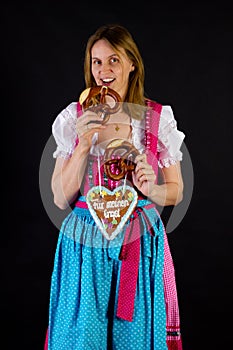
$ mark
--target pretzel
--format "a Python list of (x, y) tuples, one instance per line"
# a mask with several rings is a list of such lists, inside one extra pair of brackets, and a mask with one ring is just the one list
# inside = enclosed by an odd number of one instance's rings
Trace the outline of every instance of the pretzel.
[(109, 179), (117, 181), (124, 178), (129, 172), (134, 171), (136, 165), (134, 162), (135, 157), (140, 153), (130, 142), (120, 139), (115, 139), (110, 142), (107, 146), (105, 150), (104, 157), (104, 171)]
[[(110, 117), (110, 114), (113, 114), (117, 112), (120, 108), (121, 97), (120, 96), (116, 91), (106, 86), (94, 86), (96, 87), (91, 87), (84, 90), (81, 94), (79, 98), (79, 102), (83, 107), (85, 111), (87, 109), (93, 111), (96, 113), (103, 115), (103, 120), (102, 124), (106, 124)], [(110, 107), (110, 105), (105, 102), (105, 96), (107, 95), (111, 96), (114, 100), (116, 104), (112, 107)], [(100, 103), (96, 105), (95, 106), (92, 99), (99, 95), (100, 95)]]
[[(115, 139), (108, 144), (105, 151), (104, 158), (104, 170), (108, 178), (116, 181), (121, 179), (125, 177), (129, 172), (134, 170), (136, 165), (133, 161), (135, 157), (140, 153), (130, 142), (120, 139)], [(106, 86), (97, 86), (95, 87), (91, 87), (84, 90), (79, 97), (79, 101), (82, 106), (84, 110), (90, 110), (96, 113), (103, 115), (103, 120), (100, 124), (106, 124), (110, 117), (110, 114), (114, 114), (119, 110), (121, 105), (120, 102), (122, 102), (120, 95), (114, 90)], [(107, 95), (111, 96), (115, 100), (115, 104), (112, 108), (105, 101), (105, 96)], [(95, 98), (100, 95), (99, 104), (94, 104)]]

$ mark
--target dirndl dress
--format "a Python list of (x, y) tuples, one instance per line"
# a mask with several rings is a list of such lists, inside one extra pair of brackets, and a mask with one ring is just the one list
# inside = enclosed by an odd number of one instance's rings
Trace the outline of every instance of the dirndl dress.
[[(49, 323), (45, 348), (49, 350), (142, 350), (167, 350), (167, 305), (164, 290), (164, 256), (165, 232), (163, 223), (154, 203), (145, 198), (140, 194), (136, 207), (123, 228), (113, 241), (105, 238), (99, 229), (86, 204), (86, 195), (91, 187), (101, 184), (112, 191), (120, 184), (106, 178), (102, 167), (100, 177), (98, 173), (96, 156), (89, 155), (88, 168), (83, 185), (74, 207), (62, 223), (57, 244), (51, 281), (49, 312)], [(127, 237), (131, 237), (131, 241), (127, 243)], [(182, 349), (179, 337), (180, 346), (175, 349)]]

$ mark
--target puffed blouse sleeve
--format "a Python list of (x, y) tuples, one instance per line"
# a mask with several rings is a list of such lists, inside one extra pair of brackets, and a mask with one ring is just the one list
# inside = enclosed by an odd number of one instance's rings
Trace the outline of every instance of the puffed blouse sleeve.
[(174, 164), (178, 161), (182, 160), (183, 153), (180, 149), (185, 136), (185, 134), (177, 128), (177, 122), (174, 116), (171, 106), (163, 106), (162, 108), (158, 133), (158, 164), (160, 168), (167, 167)]
[(76, 146), (77, 142), (76, 124), (77, 114), (77, 103), (73, 102), (70, 104), (58, 114), (54, 121), (52, 125), (52, 133), (56, 143), (56, 149), (53, 155), (54, 159), (58, 157), (68, 159), (70, 158)]

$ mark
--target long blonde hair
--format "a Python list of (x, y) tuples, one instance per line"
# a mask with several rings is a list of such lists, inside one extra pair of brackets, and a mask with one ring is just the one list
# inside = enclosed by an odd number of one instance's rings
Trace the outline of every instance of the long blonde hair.
[(102, 26), (92, 35), (90, 37), (87, 43), (85, 52), (84, 69), (84, 75), (86, 86), (86, 88), (96, 86), (96, 83), (92, 74), (91, 69), (91, 51), (93, 46), (98, 40), (103, 39), (107, 40), (116, 52), (121, 48), (124, 49), (129, 59), (133, 64), (135, 68), (130, 74), (129, 81), (128, 90), (124, 102), (132, 103), (134, 104), (145, 105), (144, 88), (144, 81), (145, 77), (144, 66), (143, 61), (137, 46), (134, 40), (128, 30), (121, 25), (117, 24), (109, 24)]

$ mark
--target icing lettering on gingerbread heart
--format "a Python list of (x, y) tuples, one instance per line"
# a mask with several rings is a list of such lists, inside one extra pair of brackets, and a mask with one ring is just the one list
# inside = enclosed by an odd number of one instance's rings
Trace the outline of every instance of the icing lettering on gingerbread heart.
[(137, 205), (138, 196), (136, 191), (132, 187), (128, 186), (120, 186), (111, 191), (104, 187), (95, 186), (89, 190), (86, 196), (86, 201), (91, 214), (97, 225), (100, 230), (106, 239), (112, 240), (120, 233), (128, 219)]

